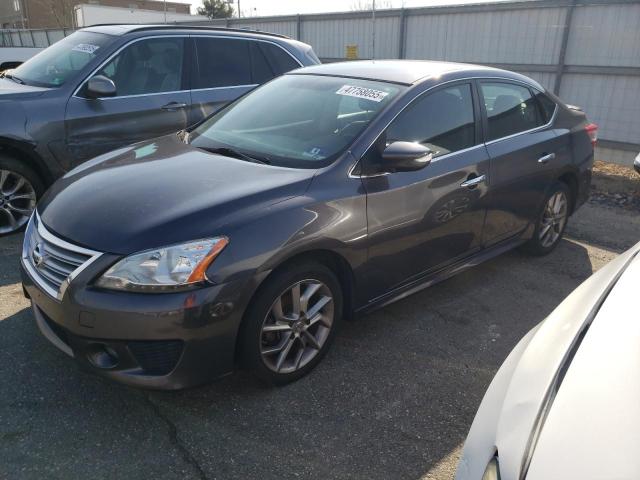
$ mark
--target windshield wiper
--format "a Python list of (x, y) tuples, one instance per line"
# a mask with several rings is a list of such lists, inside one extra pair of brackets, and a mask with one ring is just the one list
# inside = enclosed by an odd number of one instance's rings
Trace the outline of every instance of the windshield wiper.
[(220, 154), (222, 155), (240, 159), (255, 163), (266, 164), (271, 164), (270, 160), (263, 158), (259, 158), (251, 156), (237, 150), (227, 147), (213, 147), (215, 148), (198, 147), (211, 153)]
[(17, 83), (24, 85), (25, 83), (22, 79), (9, 73), (5, 73), (4, 72), (3, 77), (8, 78), (12, 80)]

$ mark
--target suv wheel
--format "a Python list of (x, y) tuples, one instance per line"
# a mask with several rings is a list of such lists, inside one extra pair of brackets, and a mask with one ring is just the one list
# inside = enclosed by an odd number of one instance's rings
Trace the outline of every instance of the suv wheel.
[(307, 374), (318, 364), (329, 348), (342, 315), (342, 294), (339, 282), (333, 272), (322, 265), (314, 263), (305, 263), (280, 271), (267, 280), (268, 284), (257, 294), (248, 310), (242, 334), (242, 356), (245, 364), (261, 379), (272, 384), (285, 384), (296, 380)]
[(571, 195), (569, 189), (564, 183), (556, 182), (550, 190), (545, 200), (543, 210), (539, 217), (533, 236), (525, 246), (525, 250), (534, 255), (544, 255), (549, 253), (557, 246), (563, 235), (568, 219), (571, 199)]
[(28, 166), (13, 158), (0, 156), (0, 236), (10, 234), (18, 231), (25, 226), (35, 208), (37, 200), (44, 190), (43, 184), (37, 174)]

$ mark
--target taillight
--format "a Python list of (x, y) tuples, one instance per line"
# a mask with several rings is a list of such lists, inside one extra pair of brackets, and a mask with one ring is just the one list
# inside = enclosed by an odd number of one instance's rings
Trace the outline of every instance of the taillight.
[(597, 142), (597, 137), (598, 125), (594, 123), (591, 123), (585, 126), (585, 130), (589, 136), (591, 140), (593, 147), (595, 147)]

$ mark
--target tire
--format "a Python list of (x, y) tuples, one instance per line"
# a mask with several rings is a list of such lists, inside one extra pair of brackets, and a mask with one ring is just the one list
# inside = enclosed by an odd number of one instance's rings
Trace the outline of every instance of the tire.
[[(342, 318), (343, 308), (343, 296), (340, 284), (335, 274), (328, 268), (316, 262), (305, 262), (292, 265), (275, 272), (258, 291), (246, 312), (240, 334), (240, 351), (243, 365), (264, 382), (273, 385), (283, 385), (297, 380), (309, 373), (322, 359), (330, 348)], [(300, 303), (299, 315), (295, 315), (295, 305), (292, 298), (298, 284)], [(320, 315), (313, 313), (317, 310)]]
[(571, 206), (573, 201), (569, 187), (563, 183), (558, 181), (553, 184), (544, 200), (542, 210), (539, 215), (532, 238), (522, 247), (525, 252), (535, 256), (540, 256), (548, 254), (556, 248), (563, 236), (567, 223)]
[(37, 201), (44, 192), (44, 185), (42, 180), (32, 168), (21, 161), (12, 157), (0, 155), (0, 237), (20, 231), (25, 227), (32, 212), (35, 208)]

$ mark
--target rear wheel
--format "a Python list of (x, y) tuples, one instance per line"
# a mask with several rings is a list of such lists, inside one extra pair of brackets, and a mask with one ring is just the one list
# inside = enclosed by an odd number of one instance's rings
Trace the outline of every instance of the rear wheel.
[(559, 243), (564, 233), (568, 218), (571, 199), (570, 189), (564, 183), (556, 182), (552, 187), (545, 200), (543, 210), (539, 217), (533, 236), (524, 246), (526, 251), (534, 255), (544, 255), (550, 253)]
[(241, 340), (242, 355), (245, 365), (262, 380), (272, 384), (285, 384), (296, 380), (307, 374), (319, 363), (330, 347), (342, 315), (342, 294), (339, 282), (333, 272), (322, 265), (313, 262), (296, 265), (276, 273), (260, 291), (253, 300), (246, 317)]
[(36, 202), (44, 189), (41, 179), (31, 168), (20, 161), (10, 157), (0, 156), (0, 236), (10, 234), (18, 231), (24, 227), (36, 206)]

